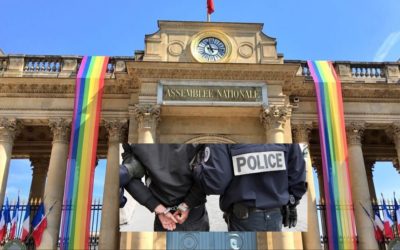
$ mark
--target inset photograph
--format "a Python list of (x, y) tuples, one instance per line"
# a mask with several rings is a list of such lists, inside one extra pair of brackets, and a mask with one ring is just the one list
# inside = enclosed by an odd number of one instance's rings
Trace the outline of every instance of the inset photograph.
[(301, 144), (122, 144), (121, 149), (120, 182), (120, 232), (169, 231), (257, 231), (270, 232), (293, 231), (307, 231), (307, 204), (306, 161), (308, 150)]

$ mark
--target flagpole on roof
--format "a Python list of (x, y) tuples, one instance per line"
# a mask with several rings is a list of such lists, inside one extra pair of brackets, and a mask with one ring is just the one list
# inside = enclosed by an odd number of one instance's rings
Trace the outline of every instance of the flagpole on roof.
[(207, 22), (210, 22), (211, 20), (211, 15), (214, 11), (214, 9), (215, 9), (213, 0), (207, 0)]

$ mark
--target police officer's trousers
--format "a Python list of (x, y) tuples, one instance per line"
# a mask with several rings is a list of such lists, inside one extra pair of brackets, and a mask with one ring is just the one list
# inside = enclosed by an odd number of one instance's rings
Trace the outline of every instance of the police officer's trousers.
[(228, 217), (228, 230), (231, 231), (282, 231), (282, 215), (280, 209), (273, 209), (262, 211), (250, 211), (248, 214), (248, 218), (244, 219), (240, 219), (236, 217), (233, 213), (230, 213)]

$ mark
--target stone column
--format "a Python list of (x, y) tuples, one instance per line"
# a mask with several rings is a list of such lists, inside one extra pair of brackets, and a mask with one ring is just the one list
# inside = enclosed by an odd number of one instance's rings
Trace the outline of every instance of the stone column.
[(127, 124), (127, 120), (112, 120), (110, 121), (105, 121), (105, 126), (108, 132), (108, 147), (106, 171), (103, 199), (103, 203), (101, 223), (99, 249), (119, 249), (119, 156), (119, 144), (122, 142), (126, 132)]
[(4, 118), (0, 120), (0, 207), (2, 207), (4, 200), (6, 189), (9, 171), (9, 166), (12, 155), (12, 149), (14, 144), (14, 140), (16, 136), (22, 127), (20, 122), (15, 119), (8, 119)]
[(132, 144), (133, 143), (138, 143), (138, 122), (136, 118), (136, 110), (135, 106), (129, 106), (129, 119), (128, 138), (128, 143)]
[[(285, 106), (269, 106), (263, 109), (260, 115), (260, 122), (264, 125), (265, 129), (266, 137), (266, 143), (284, 143), (285, 138), (284, 135), (284, 126), (286, 122), (290, 115), (290, 111), (289, 107)], [(274, 233), (267, 233), (269, 239), (272, 240), (273, 249), (298, 249), (302, 244), (301, 242), (295, 241), (295, 233), (290, 232)]]
[(133, 109), (138, 125), (138, 143), (156, 143), (157, 125), (160, 120), (161, 109), (159, 105), (147, 104), (136, 104)]
[(376, 204), (377, 199), (376, 194), (373, 178), (373, 172), (375, 161), (376, 160), (370, 160), (365, 162), (366, 172), (368, 183), (369, 190), (371, 199), (371, 202)]
[(269, 106), (263, 109), (260, 115), (260, 120), (262, 124), (263, 124), (265, 128), (266, 138), (266, 143), (284, 143), (284, 126), (287, 120), (290, 116), (290, 108), (287, 106)]
[(48, 177), (46, 182), (44, 194), (45, 198), (44, 205), (45, 203), (46, 213), (52, 205), (55, 204), (52, 211), (48, 214), (47, 221), (47, 227), (43, 234), (42, 242), (38, 249), (56, 249), (59, 236), (59, 232), (62, 209), (66, 171), (70, 134), (70, 121), (63, 119), (53, 119), (55, 120), (50, 120), (49, 125), (53, 134), (53, 140), (48, 172)]
[(349, 169), (353, 202), (355, 217), (358, 239), (358, 245), (359, 249), (378, 249), (378, 246), (374, 236), (374, 229), (372, 223), (367, 217), (360, 204), (360, 203), (368, 210), (370, 214), (373, 214), (370, 194), (368, 188), (367, 190), (368, 184), (361, 143), (364, 129), (364, 123), (360, 122), (361, 123), (352, 123), (346, 126), (347, 139), (348, 145)]
[[(161, 109), (159, 105), (149, 104), (137, 104), (130, 107), (129, 110), (130, 117), (129, 126), (129, 132), (128, 139), (129, 143), (157, 143), (157, 126), (160, 119), (160, 115)], [(157, 233), (147, 233), (147, 234), (135, 232), (129, 232), (121, 234), (121, 248), (126, 248), (128, 249), (133, 247), (138, 248), (155, 248), (154, 243), (158, 237), (165, 238), (166, 234), (161, 232)], [(132, 242), (140, 242), (138, 244)]]
[[(308, 184), (307, 197), (307, 232), (302, 232), (303, 245), (304, 249), (321, 249), (320, 236), (319, 227), (314, 225), (318, 225), (318, 218), (316, 206), (316, 200), (314, 186), (313, 171), (311, 162), (310, 153), (308, 153), (306, 157), (306, 179)], [(294, 142), (297, 143), (305, 144), (309, 151), (309, 135), (311, 131), (312, 127), (312, 123), (302, 123), (300, 124), (292, 124), (293, 136)]]
[(43, 198), (45, 187), (50, 158), (49, 156), (33, 156), (35, 157), (30, 157), (31, 164), (33, 172), (32, 175), (32, 179), (29, 197), (29, 202), (33, 199), (38, 199), (43, 200)]

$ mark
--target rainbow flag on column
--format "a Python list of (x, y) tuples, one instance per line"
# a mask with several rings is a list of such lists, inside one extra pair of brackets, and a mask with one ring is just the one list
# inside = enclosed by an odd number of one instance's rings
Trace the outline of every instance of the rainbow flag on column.
[(102, 56), (83, 57), (78, 73), (76, 81), (74, 109), (73, 115), (71, 135), (64, 194), (63, 204), (66, 208), (63, 212), (62, 219), (60, 245), (60, 249), (88, 249), (90, 234), (89, 229), (94, 173), (94, 169), (96, 162), (96, 156), (100, 116), (102, 99), (104, 84), (104, 80), (109, 58)]
[(315, 84), (317, 103), (319, 124), (320, 144), (321, 149), (325, 199), (326, 199), (326, 211), (329, 249), (357, 249), (355, 220), (352, 199), (349, 171), (347, 143), (345, 127), (341, 83), (331, 62), (325, 61), (308, 61), (308, 65)]

